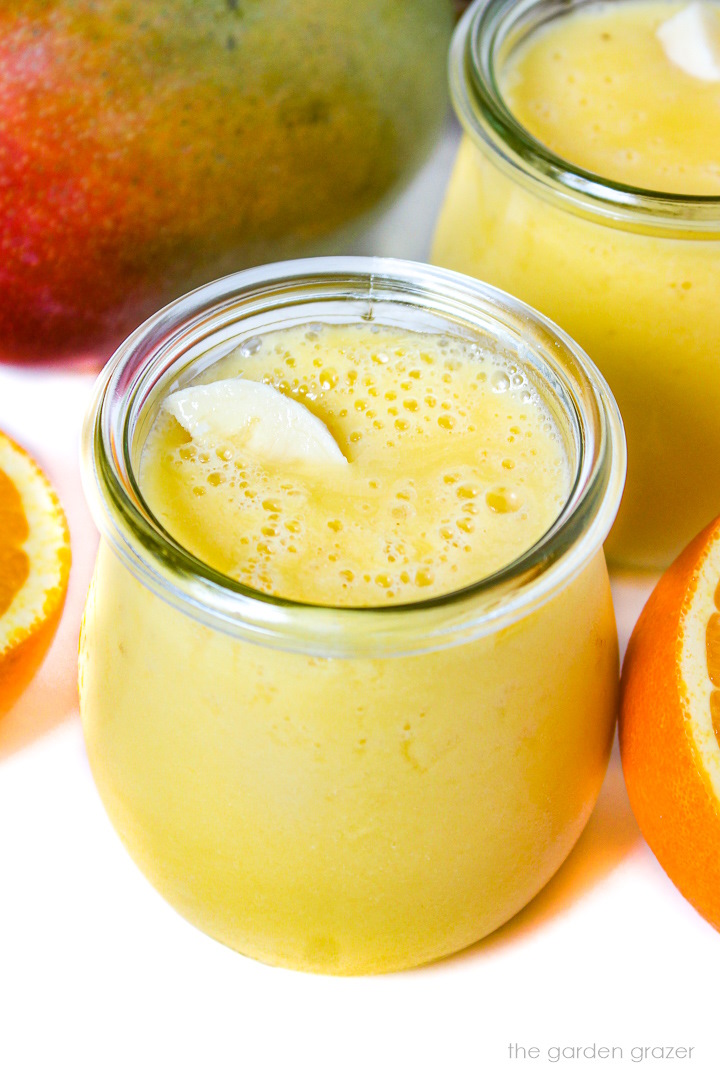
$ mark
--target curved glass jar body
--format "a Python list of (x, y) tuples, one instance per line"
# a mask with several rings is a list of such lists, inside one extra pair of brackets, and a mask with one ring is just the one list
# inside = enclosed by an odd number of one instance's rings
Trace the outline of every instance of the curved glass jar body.
[(628, 566), (663, 568), (720, 507), (720, 374), (716, 343), (720, 329), (716, 299), (720, 280), (720, 200), (707, 197), (668, 196), (625, 187), (584, 171), (554, 156), (513, 119), (498, 90), (497, 74), (511, 50), (540, 24), (553, 17), (570, 17), (586, 0), (560, 4), (552, 0), (477, 0), (458, 27), (451, 55), (451, 82), (455, 108), (466, 130), (435, 235), (433, 258), (437, 263), (475, 275), (511, 292), (557, 321), (585, 348), (607, 378), (620, 407), (627, 433), (629, 466), (625, 497), (606, 549), (611, 560)]
[(0, 242), (3, 300), (0, 310), (0, 359), (43, 360), (81, 354), (105, 360), (129, 332), (162, 304), (211, 278), (266, 261), (317, 251), (325, 245), (351, 250), (356, 234), (421, 163), (437, 135), (446, 113), (446, 57), (453, 24), (452, 0), (389, 3), (385, 0), (256, 0), (221, 3), (208, 0), (7, 0), (0, 11), (0, 86), (3, 102), (3, 140), (12, 150), (0, 156)]
[[(599, 374), (562, 332), (507, 296), (460, 275), (389, 260), (329, 259), (277, 265), (226, 278), (171, 305), (127, 341), (101, 378), (85, 432), (85, 484), (103, 537), (85, 614), (80, 651), (81, 708), (90, 763), (106, 809), (136, 863), (173, 905), (197, 926), (241, 952), (275, 964), (336, 974), (403, 969), (464, 948), (510, 918), (543, 886), (569, 852), (594, 805), (605, 771), (614, 727), (618, 666), (616, 631), (602, 544), (619, 502), (624, 472), (624, 442), (617, 409)], [(460, 592), (419, 603), (375, 609), (332, 608), (289, 602), (252, 592), (198, 562), (161, 530), (142, 501), (135, 478), (139, 453), (159, 402), (171, 385), (191, 379), (250, 332), (308, 321), (372, 322), (479, 336), (520, 360), (559, 421), (575, 480), (568, 502), (550, 531), (509, 567)]]

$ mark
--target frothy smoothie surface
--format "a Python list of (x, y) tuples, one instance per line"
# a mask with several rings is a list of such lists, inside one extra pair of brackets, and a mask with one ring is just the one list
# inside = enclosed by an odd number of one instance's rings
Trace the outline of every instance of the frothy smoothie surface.
[(649, 0), (624, 0), (620, 2), (594, 4), (550, 21), (512, 52), (500, 77), (503, 95), (512, 113), (534, 137), (567, 161), (610, 180), (645, 189), (688, 195), (720, 195), (720, 4), (702, 0), (683, 5)]
[[(314, 324), (274, 331), (249, 339), (202, 375), (203, 390), (193, 386), (170, 396), (160, 409), (142, 453), (139, 484), (150, 509), (173, 537), (202, 561), (239, 582), (266, 593), (304, 602), (348, 606), (381, 606), (427, 599), (464, 587), (505, 566), (534, 544), (553, 523), (569, 494), (571, 478), (562, 439), (548, 409), (519, 366), (502, 361), (476, 342), (380, 326)], [(275, 391), (256, 390), (258, 382)]]

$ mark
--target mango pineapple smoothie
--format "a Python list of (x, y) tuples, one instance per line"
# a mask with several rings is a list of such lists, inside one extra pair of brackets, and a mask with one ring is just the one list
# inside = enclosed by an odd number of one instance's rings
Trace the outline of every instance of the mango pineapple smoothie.
[[(711, 2), (677, 4), (647, 0), (614, 0), (610, 3), (590, 4), (568, 18), (552, 21), (519, 46), (502, 70), (502, 92), (509, 109), (526, 129), (561, 157), (599, 176), (638, 188), (691, 195), (720, 196), (720, 65), (715, 79), (694, 76), (667, 53), (673, 38), (682, 32), (683, 23), (676, 23), (672, 17), (699, 9), (716, 10)], [(718, 54), (720, 62), (720, 18), (717, 25)]]
[[(613, 3), (581, 5), (542, 21), (542, 1), (528, 8), (518, 33), (509, 15), (479, 80), (484, 86), (477, 99), (459, 63), (467, 62), (471, 34), (487, 39), (497, 3), (478, 10), (475, 31), (468, 22), (455, 46), (455, 97), (466, 131), (436, 233), (433, 260), (504, 287), (554, 319), (576, 338), (606, 375), (619, 404), (627, 431), (629, 466), (626, 494), (606, 550), (620, 564), (660, 567), (666, 564), (720, 507), (720, 426), (717, 295), (720, 277), (720, 22), (717, 5), (619, 0)], [(490, 116), (502, 118), (491, 134)]]
[[(187, 919), (236, 950), (272, 964), (342, 974), (398, 970), (465, 948), (508, 919), (538, 891), (565, 858), (587, 820), (602, 782), (613, 733), (617, 687), (617, 641), (608, 581), (597, 510), (580, 509), (583, 532), (554, 548), (548, 540), (589, 475), (579, 458), (595, 436), (575, 437), (569, 407), (529, 360), (533, 346), (496, 345), (488, 332), (421, 332), (402, 324), (308, 322), (241, 335), (222, 357), (168, 377), (140, 415), (127, 467), (136, 471), (137, 487), (124, 481), (127, 525), (104, 494), (110, 459), (96, 440), (91, 466), (101, 498), (93, 504), (104, 535), (85, 613), (80, 655), (81, 706), (89, 759), (105, 808), (137, 865)], [(89, 428), (133, 407), (108, 389), (131, 363), (127, 358), (104, 377)], [(611, 468), (593, 495), (613, 476), (601, 513), (612, 515), (621, 457), (617, 421), (608, 413)], [(458, 290), (479, 287), (457, 277)]]
[(139, 484), (149, 505), (167, 531), (203, 561), (245, 585), (293, 600), (325, 605), (378, 606), (415, 601), (455, 591), (494, 572), (528, 549), (552, 525), (567, 497), (571, 483), (564, 445), (551, 417), (521, 371), (498, 364), (492, 354), (462, 340), (376, 326), (371, 334), (359, 326), (316, 326), (273, 332), (234, 352), (202, 378), (217, 386), (234, 377), (264, 382), (310, 409), (327, 427), (341, 450), (338, 460), (303, 461), (271, 456), (246, 448), (246, 431), (230, 422), (214, 431), (212, 418), (194, 439), (167, 409), (162, 409), (144, 448)]

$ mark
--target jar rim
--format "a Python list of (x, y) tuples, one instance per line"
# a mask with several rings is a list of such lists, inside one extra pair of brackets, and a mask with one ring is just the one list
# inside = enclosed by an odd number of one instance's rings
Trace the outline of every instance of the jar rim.
[(526, 186), (568, 210), (625, 229), (676, 235), (700, 236), (720, 232), (720, 196), (678, 194), (637, 187), (606, 178), (557, 155), (523, 126), (509, 109), (499, 89), (497, 60), (540, 26), (556, 18), (565, 17), (582, 8), (596, 5), (598, 0), (475, 0), (457, 25), (450, 48), (449, 73), (451, 96), (456, 113), (468, 136), (502, 168)]
[[(158, 596), (207, 626), (276, 648), (325, 656), (415, 654), (453, 645), (492, 632), (528, 614), (566, 584), (601, 547), (617, 511), (625, 478), (625, 439), (619, 411), (605, 380), (583, 351), (557, 325), (501, 290), (454, 272), (417, 263), (382, 258), (330, 257), (271, 264), (227, 276), (181, 297), (150, 318), (121, 345), (98, 378), (83, 429), (83, 483), (91, 511), (103, 537), (133, 575)], [(149, 428), (147, 402), (177, 386), (177, 376), (222, 342), (235, 344), (270, 313), (293, 312), (296, 322), (320, 321), (316, 306), (346, 312), (339, 322), (377, 320), (387, 326), (389, 309), (399, 321), (422, 315), (470, 330), (491, 327), (499, 342), (503, 333), (549, 376), (577, 425), (578, 465), (574, 485), (563, 510), (543, 537), (503, 568), (461, 589), (424, 600), (372, 608), (312, 604), (260, 593), (212, 569), (176, 542), (150, 514), (136, 483), (132, 449), (138, 431)]]

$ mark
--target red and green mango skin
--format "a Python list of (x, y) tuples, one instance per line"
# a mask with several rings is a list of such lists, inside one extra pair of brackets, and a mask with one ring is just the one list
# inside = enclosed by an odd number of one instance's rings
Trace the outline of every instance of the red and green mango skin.
[(437, 132), (446, 108), (445, 65), (452, 20), (452, 0), (11, 0), (0, 7), (0, 358), (43, 359), (82, 354), (104, 358), (134, 326), (172, 297), (209, 279), (249, 265), (303, 253), (373, 208), (423, 160)]

